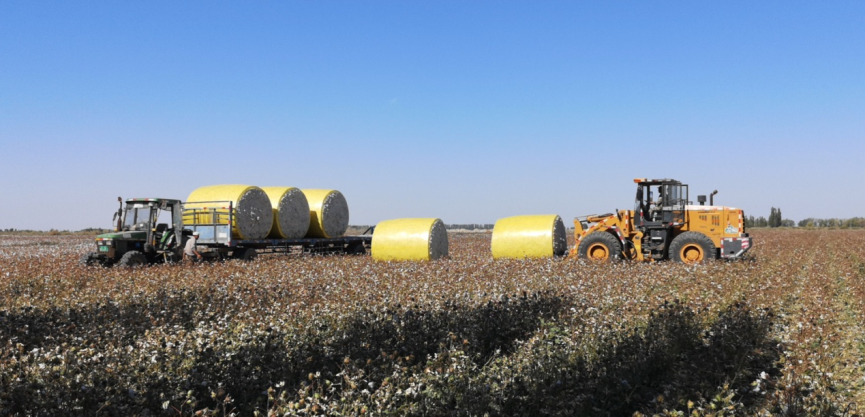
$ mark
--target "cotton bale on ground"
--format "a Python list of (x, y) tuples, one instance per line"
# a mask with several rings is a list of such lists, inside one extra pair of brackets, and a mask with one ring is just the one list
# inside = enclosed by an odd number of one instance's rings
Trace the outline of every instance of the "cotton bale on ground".
[(443, 222), (436, 218), (404, 218), (383, 221), (376, 225), (373, 235), (371, 250), (373, 259), (385, 261), (426, 260), (434, 260), (448, 255), (448, 240), (447, 231)]
[(273, 225), (267, 237), (274, 239), (290, 239), (303, 238), (306, 234), (309, 228), (310, 222), (310, 211), (308, 202), (304, 194), (300, 189), (293, 187), (275, 187), (261, 187), (268, 197), (271, 203), (273, 211)]
[(492, 235), (491, 249), (494, 258), (545, 258), (565, 255), (567, 248), (566, 230), (562, 219), (557, 215), (525, 215), (499, 219), (495, 224)]
[(247, 185), (212, 185), (198, 188), (188, 196), (187, 203), (184, 207), (184, 223), (208, 223), (227, 224), (229, 218), (228, 203), (232, 205), (234, 210), (231, 230), (233, 238), (244, 239), (261, 239), (267, 236), (273, 226), (273, 212), (269, 197), (261, 188)]
[(310, 222), (306, 237), (315, 238), (331, 238), (343, 236), (348, 227), (349, 219), (349, 210), (346, 200), (342, 194), (336, 190), (314, 189), (304, 189), (302, 190), (308, 202)]

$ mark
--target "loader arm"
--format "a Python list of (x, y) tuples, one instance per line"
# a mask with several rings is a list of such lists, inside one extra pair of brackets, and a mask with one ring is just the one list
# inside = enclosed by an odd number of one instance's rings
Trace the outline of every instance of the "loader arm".
[(610, 213), (601, 215), (590, 215), (583, 218), (577, 218), (574, 220), (575, 232), (575, 245), (570, 252), (570, 255), (576, 257), (578, 252), (580, 243), (582, 239), (591, 234), (597, 232), (607, 232), (611, 233), (621, 242), (624, 256), (629, 259), (634, 257), (630, 248), (631, 247), (626, 237), (631, 229), (628, 223), (629, 216), (621, 212), (618, 215)]

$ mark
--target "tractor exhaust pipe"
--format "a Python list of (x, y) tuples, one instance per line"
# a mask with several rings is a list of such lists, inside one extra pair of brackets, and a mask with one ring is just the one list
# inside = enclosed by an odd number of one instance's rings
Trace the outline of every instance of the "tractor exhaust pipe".
[(122, 224), (122, 211), (123, 213), (122, 206), (122, 198), (118, 196), (119, 207), (118, 211), (114, 214), (114, 218), (116, 219), (115, 232), (119, 232), (121, 230)]
[(718, 190), (714, 190), (710, 195), (710, 200), (709, 204), (710, 206), (714, 206), (713, 198), (718, 192)]

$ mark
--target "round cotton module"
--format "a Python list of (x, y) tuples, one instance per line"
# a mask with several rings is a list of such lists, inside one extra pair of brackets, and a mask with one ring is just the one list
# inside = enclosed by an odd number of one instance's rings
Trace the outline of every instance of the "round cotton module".
[(562, 219), (557, 215), (526, 215), (499, 219), (495, 224), (492, 235), (491, 249), (494, 258), (545, 258), (565, 255), (567, 248), (566, 230)]
[(308, 202), (304, 194), (300, 189), (293, 187), (260, 187), (267, 194), (273, 209), (273, 222), (272, 227), (267, 237), (274, 239), (292, 239), (303, 238), (306, 234), (309, 228), (310, 220), (310, 211)]
[(329, 238), (340, 237), (346, 232), (349, 222), (349, 209), (345, 198), (340, 192), (335, 190), (313, 189), (303, 189), (302, 191), (308, 201), (310, 222), (306, 237), (313, 238)]
[(213, 185), (198, 188), (190, 194), (184, 207), (184, 223), (193, 222), (200, 224), (227, 224), (229, 217), (228, 207), (230, 202), (234, 212), (232, 216), (232, 236), (239, 239), (261, 239), (266, 237), (272, 228), (273, 220), (273, 212), (269, 197), (263, 190), (255, 186), (241, 185)]
[(382, 221), (376, 225), (373, 235), (371, 248), (372, 256), (375, 260), (388, 261), (404, 261), (409, 260), (418, 261), (439, 259), (448, 255), (448, 238), (446, 229), (443, 222), (436, 218), (406, 218)]

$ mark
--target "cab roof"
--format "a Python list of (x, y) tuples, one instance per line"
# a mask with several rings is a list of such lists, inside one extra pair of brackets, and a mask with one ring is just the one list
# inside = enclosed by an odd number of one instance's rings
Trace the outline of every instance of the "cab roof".
[(639, 178), (635, 178), (633, 183), (650, 186), (657, 185), (684, 185), (680, 181), (673, 179), (655, 179)]
[(168, 204), (177, 204), (182, 201), (176, 199), (158, 198), (131, 198), (126, 200), (126, 203), (130, 203), (151, 202), (160, 203), (165, 202)]

